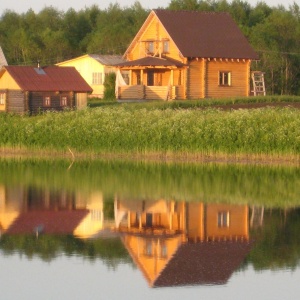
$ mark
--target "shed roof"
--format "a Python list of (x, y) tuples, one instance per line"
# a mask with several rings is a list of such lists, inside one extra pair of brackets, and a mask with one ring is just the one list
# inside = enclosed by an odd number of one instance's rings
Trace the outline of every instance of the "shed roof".
[(1, 71), (2, 75), (5, 69), (12, 77), (20, 87), (24, 91), (38, 91), (43, 92), (48, 91), (58, 91), (67, 92), (71, 91), (76, 92), (92, 92), (92, 89), (86, 82), (79, 73), (74, 67), (67, 67), (49, 66), (41, 68), (30, 66), (5, 66)]

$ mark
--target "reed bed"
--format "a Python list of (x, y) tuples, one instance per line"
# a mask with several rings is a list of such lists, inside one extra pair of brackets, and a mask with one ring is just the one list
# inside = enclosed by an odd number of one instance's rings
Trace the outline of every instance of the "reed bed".
[(10, 148), (21, 148), (31, 150), (50, 150), (92, 153), (136, 153), (149, 154), (153, 153), (185, 155), (189, 154), (210, 155), (275, 155), (300, 156), (300, 110), (289, 108), (269, 108), (250, 110), (241, 110), (223, 111), (215, 109), (155, 109), (151, 110), (144, 108), (136, 110), (129, 106), (115, 106), (81, 110), (83, 111), (50, 112), (33, 117), (4, 114), (0, 114), (0, 146)]

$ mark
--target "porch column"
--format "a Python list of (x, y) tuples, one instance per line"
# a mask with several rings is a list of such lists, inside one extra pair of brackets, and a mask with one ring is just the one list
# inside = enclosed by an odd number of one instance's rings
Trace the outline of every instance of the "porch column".
[(130, 70), (129, 73), (129, 84), (131, 87), (132, 83), (132, 70)]
[(141, 80), (140, 78), (141, 81), (141, 85), (144, 85), (143, 78), (143, 69), (141, 69), (140, 72), (140, 76)]

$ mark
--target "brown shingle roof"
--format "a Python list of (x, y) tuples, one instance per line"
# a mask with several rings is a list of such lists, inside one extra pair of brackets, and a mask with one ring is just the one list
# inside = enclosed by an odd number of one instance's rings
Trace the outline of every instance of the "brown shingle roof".
[(150, 66), (155, 67), (153, 66), (173, 67), (182, 67), (185, 65), (184, 64), (180, 62), (173, 59), (167, 58), (161, 58), (149, 56), (148, 56), (136, 60), (123, 62), (124, 63), (115, 64), (115, 66), (124, 67), (141, 66)]
[(52, 66), (40, 68), (31, 66), (8, 66), (4, 67), (17, 83), (23, 91), (61, 91), (66, 92), (70, 91), (77, 92), (92, 92), (92, 89), (81, 76), (77, 70), (73, 67), (64, 67)]
[(191, 244), (190, 243), (181, 245), (165, 268), (157, 278), (153, 284), (153, 287), (182, 286), (191, 285), (214, 284), (225, 284), (236, 269), (237, 269), (251, 249), (252, 243), (247, 241), (241, 242), (221, 241), (223, 242), (207, 242)]
[(254, 51), (241, 31), (228, 13), (217, 13), (193, 11), (181, 11), (161, 10), (153, 10), (177, 46), (184, 57), (217, 58), (242, 59), (258, 59), (258, 55)]

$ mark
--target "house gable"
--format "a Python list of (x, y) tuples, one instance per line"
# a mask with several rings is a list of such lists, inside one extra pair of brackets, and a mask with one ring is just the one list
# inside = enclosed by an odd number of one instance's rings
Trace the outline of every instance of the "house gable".
[[(138, 33), (133, 40), (131, 44), (127, 50), (124, 55), (128, 60), (134, 60), (142, 58), (146, 56), (155, 56), (162, 57), (166, 56), (173, 59), (182, 61), (182, 56), (180, 56), (180, 52), (177, 46), (174, 42), (169, 34), (153, 10), (148, 17)], [(168, 43), (168, 49), (166, 52), (164, 49), (164, 43)], [(149, 45), (152, 41), (152, 49)]]
[(0, 75), (0, 90), (4, 90), (8, 89), (15, 90), (21, 90), (20, 86), (17, 83), (11, 75), (4, 69), (2, 69)]

